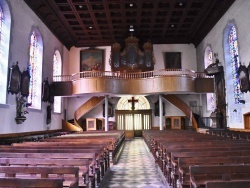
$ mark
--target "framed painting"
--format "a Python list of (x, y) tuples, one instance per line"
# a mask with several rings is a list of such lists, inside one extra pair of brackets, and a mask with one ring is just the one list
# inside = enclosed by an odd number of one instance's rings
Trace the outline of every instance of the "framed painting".
[(27, 68), (27, 70), (22, 72), (21, 75), (21, 80), (20, 87), (21, 95), (27, 97), (28, 97), (29, 93), (30, 77), (29, 71)]
[(181, 129), (181, 118), (179, 117), (172, 117), (172, 124), (171, 122), (172, 126), (172, 129)]
[(10, 68), (9, 69), (9, 75), (8, 88), (8, 92), (10, 92), (12, 94), (18, 94), (20, 92), (21, 76), (21, 72), (18, 65), (18, 62), (15, 62), (17, 63)]
[(104, 51), (99, 49), (88, 49), (84, 50), (81, 50), (80, 53), (80, 72), (85, 71), (104, 71)]
[(247, 67), (244, 65), (240, 65), (239, 69), (238, 67), (238, 72), (240, 83), (240, 88), (241, 92), (248, 92), (249, 90), (249, 84), (250, 86), (249, 80), (249, 76)]
[(182, 68), (181, 63), (181, 52), (165, 52), (165, 69), (180, 69)]
[(93, 130), (97, 130), (96, 127), (96, 119), (92, 118), (88, 118), (86, 119), (87, 125), (87, 131)]

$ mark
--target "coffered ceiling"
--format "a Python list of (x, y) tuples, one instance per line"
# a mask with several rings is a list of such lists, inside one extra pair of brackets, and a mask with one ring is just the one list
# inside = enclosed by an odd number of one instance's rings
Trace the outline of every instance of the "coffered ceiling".
[(125, 39), (132, 34), (138, 38), (141, 43), (150, 41), (154, 44), (171, 44), (192, 43), (197, 46), (232, 4), (236, 0), (24, 0), (28, 5), (40, 18), (65, 46), (69, 49), (73, 46), (80, 47), (111, 46), (115, 41), (121, 44)]

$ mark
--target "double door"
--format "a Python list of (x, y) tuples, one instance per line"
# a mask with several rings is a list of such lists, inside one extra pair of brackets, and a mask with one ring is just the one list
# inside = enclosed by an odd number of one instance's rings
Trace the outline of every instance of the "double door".
[(152, 110), (132, 110), (134, 111), (128, 110), (116, 110), (115, 115), (116, 113), (116, 119), (117, 129), (119, 130), (123, 130), (125, 131), (126, 139), (131, 139), (135, 137), (141, 137), (142, 135), (142, 130), (147, 130), (151, 129), (152, 125)]

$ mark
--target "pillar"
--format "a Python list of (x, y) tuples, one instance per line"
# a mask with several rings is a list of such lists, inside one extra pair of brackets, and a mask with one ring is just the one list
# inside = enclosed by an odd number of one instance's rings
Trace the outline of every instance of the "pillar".
[(108, 95), (105, 95), (105, 131), (109, 131), (108, 120)]
[(160, 130), (163, 130), (163, 120), (162, 122), (163, 118), (163, 114), (162, 116), (163, 112), (162, 97), (163, 96), (159, 95), (159, 122), (160, 126), (159, 124)]

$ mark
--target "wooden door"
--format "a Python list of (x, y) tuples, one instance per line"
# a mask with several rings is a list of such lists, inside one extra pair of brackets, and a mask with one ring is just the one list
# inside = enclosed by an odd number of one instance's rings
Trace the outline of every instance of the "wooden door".
[(127, 110), (116, 110), (115, 115), (116, 113), (116, 118), (117, 130), (123, 130), (125, 131), (125, 135), (127, 139), (131, 139), (135, 137), (141, 137), (142, 135), (142, 130), (146, 130), (151, 129), (152, 125), (152, 110), (133, 110), (135, 111)]
[(244, 129), (250, 129), (250, 113), (246, 113), (245, 115), (244, 113)]

